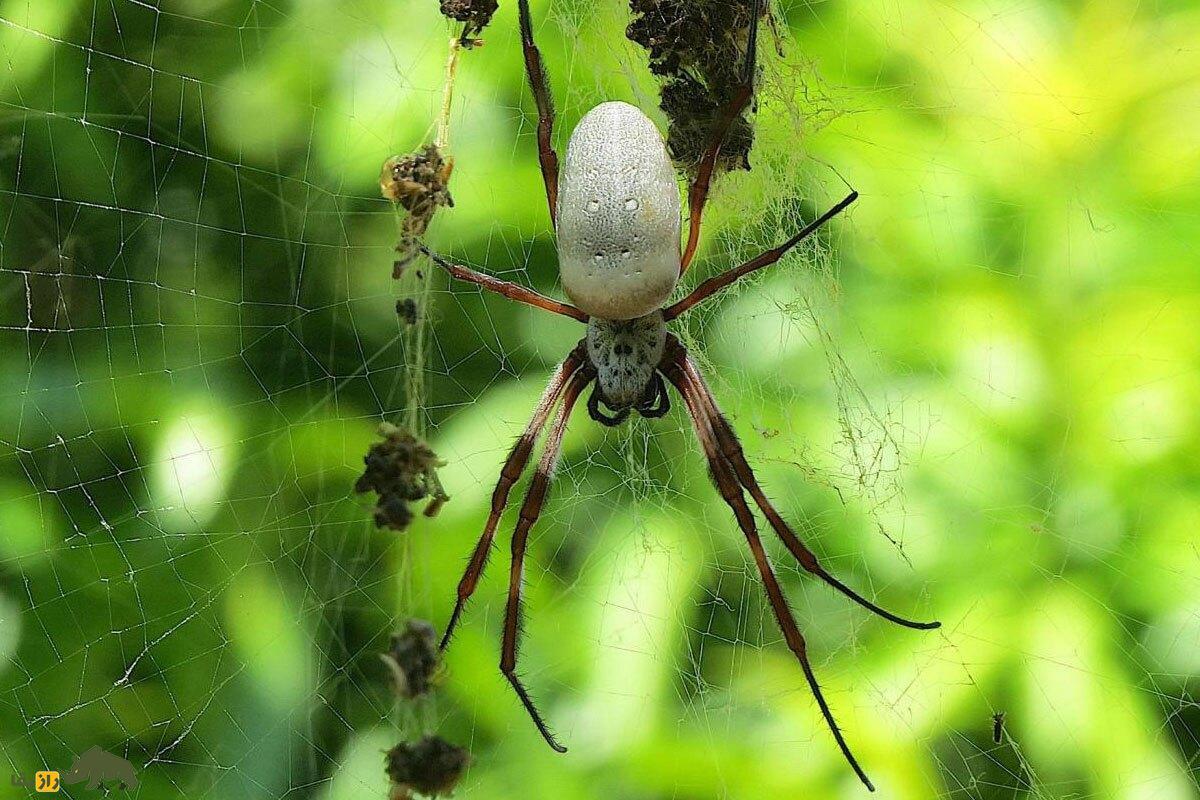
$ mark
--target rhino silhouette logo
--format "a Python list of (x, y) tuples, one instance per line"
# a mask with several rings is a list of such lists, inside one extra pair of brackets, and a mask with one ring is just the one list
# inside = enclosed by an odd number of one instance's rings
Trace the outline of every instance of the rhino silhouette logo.
[(133, 765), (124, 759), (105, 751), (98, 746), (94, 746), (76, 758), (69, 771), (61, 776), (61, 781), (72, 785), (87, 780), (86, 788), (90, 790), (98, 789), (103, 782), (118, 781), (123, 789), (136, 789), (139, 785)]

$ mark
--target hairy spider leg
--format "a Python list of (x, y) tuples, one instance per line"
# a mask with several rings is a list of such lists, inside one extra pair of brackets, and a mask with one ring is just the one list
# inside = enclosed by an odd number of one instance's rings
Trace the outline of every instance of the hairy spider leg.
[(733, 97), (714, 127), (712, 141), (702, 157), (688, 195), (690, 223), (687, 243), (682, 256), (680, 274), (686, 272), (697, 250), (702, 217), (717, 159), (733, 122), (744, 110), (753, 97), (756, 65), (757, 33), (759, 18), (762, 13), (762, 0), (755, 0), (748, 34), (746, 55), (743, 67), (742, 81)]
[(682, 346), (669, 354), (671, 360), (663, 364), (663, 372), (684, 399), (696, 433), (709, 463), (711, 476), (725, 502), (730, 506), (751, 550), (775, 618), (789, 648), (797, 659), (825, 720), (844, 757), (866, 787), (873, 792), (874, 787), (851, 751), (820, 688), (808, 658), (806, 643), (796, 623), (768, 559), (756, 529), (756, 524), (739, 484), (718, 447), (704, 408), (700, 390), (689, 380), (680, 357), (684, 352)]
[(568, 382), (586, 361), (586, 343), (582, 340), (561, 363), (553, 374), (527, 426), (514, 445), (501, 470), (500, 477), (492, 495), (491, 510), (480, 537), (458, 586), (455, 605), (439, 646), (442, 651), (447, 647), (465, 605), (476, 589), (489, 557), (497, 526), (506, 507), (511, 489), (519, 479), (525, 468), (538, 437)]
[(551, 140), (555, 116), (553, 101), (548, 85), (548, 78), (540, 52), (534, 40), (528, 0), (518, 0), (519, 24), (527, 79), (538, 110), (537, 134), (539, 159), (552, 226), (556, 226), (559, 161)]
[(432, 251), (422, 243), (418, 242), (416, 247), (436, 265), (456, 279), (476, 284), (487, 290), (518, 302), (568, 317), (586, 323), (589, 318), (587, 314), (573, 305), (560, 302), (518, 284), (502, 280), (461, 265), (451, 263)]
[(941, 622), (917, 622), (900, 617), (878, 606), (855, 592), (825, 570), (820, 564), (816, 556), (798, 537), (766, 497), (746, 459), (741, 444), (727, 419), (720, 410), (712, 391), (691, 356), (685, 354), (681, 360), (686, 377), (695, 387), (722, 454), (732, 467), (739, 482), (749, 492), (775, 532), (783, 541), (789, 551), (806, 571), (816, 576), (861, 606), (896, 624), (913, 629), (927, 630), (940, 628)]
[(737, 267), (733, 268), (702, 282), (688, 295), (679, 301), (663, 310), (664, 321), (670, 321), (704, 300), (724, 289), (737, 280), (746, 275), (777, 262), (791, 249), (814, 233), (830, 220), (842, 212), (858, 199), (858, 192), (852, 191), (849, 195), (825, 213), (782, 244), (769, 250)]
[(542, 455), (520, 511), (519, 520), (512, 539), (512, 556), (509, 591), (505, 616), (500, 670), (511, 684), (545, 741), (557, 752), (566, 752), (566, 748), (557, 741), (516, 673), (516, 667), (522, 611), (522, 598), (523, 564), (529, 532), (541, 513), (551, 477), (557, 462), (570, 414), (581, 392), (595, 376), (595, 370), (586, 364), (572, 376), (564, 392), (561, 404), (546, 441)]

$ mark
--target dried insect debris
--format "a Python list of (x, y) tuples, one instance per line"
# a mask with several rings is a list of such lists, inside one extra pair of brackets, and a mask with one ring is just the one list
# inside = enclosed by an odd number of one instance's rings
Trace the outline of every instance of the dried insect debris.
[(393, 675), (395, 692), (399, 697), (410, 700), (425, 694), (430, 690), (438, 671), (440, 660), (435, 631), (431, 624), (423, 620), (412, 619), (407, 622), (404, 632), (392, 634), (388, 651), (380, 656)]
[(405, 324), (410, 325), (416, 325), (419, 320), (419, 308), (417, 302), (411, 298), (405, 298), (396, 302), (396, 313)]
[(436, 144), (428, 144), (420, 151), (390, 158), (384, 163), (380, 177), (381, 195), (408, 211), (401, 225), (397, 249), (398, 257), (393, 266), (393, 279), (399, 279), (404, 269), (417, 255), (416, 239), (425, 233), (437, 210), (442, 207), (453, 207), (453, 200), (447, 187), (454, 161), (445, 158)]
[(404, 429), (388, 423), (382, 423), (378, 429), (383, 441), (373, 444), (364, 458), (366, 469), (355, 485), (355, 490), (360, 493), (375, 491), (378, 496), (374, 518), (377, 527), (386, 527), (399, 531), (405, 530), (414, 517), (407, 504), (427, 498), (431, 498), (423, 512), (426, 517), (435, 516), (448, 499), (435, 470), (445, 464), (429, 446)]
[(392, 783), (391, 800), (410, 800), (414, 792), (431, 797), (441, 796), (453, 791), (470, 762), (470, 754), (466, 749), (449, 743), (437, 736), (428, 736), (415, 743), (400, 743), (386, 753), (386, 771)]
[(425, 233), (436, 211), (442, 206), (453, 207), (453, 200), (447, 187), (454, 161), (446, 155), (449, 144), (450, 112), (460, 50), (483, 44), (476, 37), (489, 23), (498, 7), (498, 0), (440, 0), (440, 12), (448, 18), (463, 23), (462, 34), (451, 40), (443, 89), (443, 100), (435, 141), (426, 145), (419, 151), (390, 158), (383, 165), (380, 178), (381, 191), (384, 197), (400, 205), (408, 212), (402, 224), (397, 249), (398, 257), (393, 266), (393, 278), (399, 279), (404, 269), (417, 255), (416, 239)]
[[(714, 127), (743, 84), (743, 70), (751, 20), (756, 4), (754, 0), (629, 0), (633, 18), (626, 31), (627, 38), (648, 50), (650, 70), (662, 79), (660, 106), (669, 119), (667, 143), (673, 160), (686, 172), (694, 173), (712, 137)], [(716, 163), (719, 170), (749, 169), (748, 155), (755, 135), (746, 109), (732, 122)], [(770, 19), (769, 2), (761, 2), (763, 17)]]
[(498, 6), (497, 0), (440, 0), (440, 9), (442, 14), (451, 19), (466, 23), (461, 38), (462, 42), (472, 44), (471, 38), (478, 34), (490, 21)]

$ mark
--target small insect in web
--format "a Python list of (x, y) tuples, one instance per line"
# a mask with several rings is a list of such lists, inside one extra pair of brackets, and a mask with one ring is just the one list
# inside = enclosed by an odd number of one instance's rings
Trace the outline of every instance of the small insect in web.
[(665, 304), (694, 255), (709, 187), (731, 124), (748, 108), (754, 94), (756, 41), (763, 0), (753, 0), (738, 87), (712, 126), (711, 136), (690, 182), (688, 247), (681, 247), (681, 209), (675, 171), (661, 133), (641, 110), (622, 102), (601, 103), (583, 116), (571, 135), (562, 169), (551, 141), (555, 116), (542, 59), (533, 36), (528, 0), (518, 0), (518, 13), (525, 68), (538, 112), (538, 154), (551, 220), (556, 230), (561, 282), (573, 305), (446, 260), (417, 241), (416, 248), (455, 279), (470, 282), (512, 300), (585, 323), (587, 332), (556, 369), (530, 420), (504, 464), (483, 531), (458, 586), (456, 602), (439, 648), (444, 649), (481, 577), (512, 488), (525, 470), (539, 435), (549, 425), (544, 448), (523, 503), (514, 535), (500, 668), (549, 746), (564, 753), (516, 672), (521, 629), (523, 564), (530, 531), (541, 513), (571, 411), (586, 388), (592, 386), (586, 405), (590, 418), (605, 426), (619, 426), (635, 411), (645, 418), (663, 417), (671, 406), (666, 382), (682, 397), (720, 495), (732, 510), (749, 547), (776, 620), (844, 757), (865, 785), (874, 788), (848, 746), (821, 691), (807, 654), (807, 647), (771, 565), (746, 498), (747, 492), (801, 567), (863, 607), (901, 626), (928, 631), (941, 623), (909, 621), (883, 609), (831, 576), (778, 512), (760, 487), (735, 433), (691, 355), (666, 324), (744, 277), (774, 263), (858, 199), (854, 192), (777, 247), (700, 283), (691, 293), (673, 304)]
[(997, 744), (1001, 744), (1003, 740), (1004, 727), (1005, 721), (1005, 712), (997, 712), (992, 716), (993, 728), (993, 741)]

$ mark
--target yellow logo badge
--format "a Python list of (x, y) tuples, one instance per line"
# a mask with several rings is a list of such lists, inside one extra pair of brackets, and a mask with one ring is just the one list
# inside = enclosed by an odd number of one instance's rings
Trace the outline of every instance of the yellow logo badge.
[(35, 788), (38, 793), (56, 793), (60, 791), (61, 785), (59, 772), (55, 771), (40, 771), (35, 774)]

